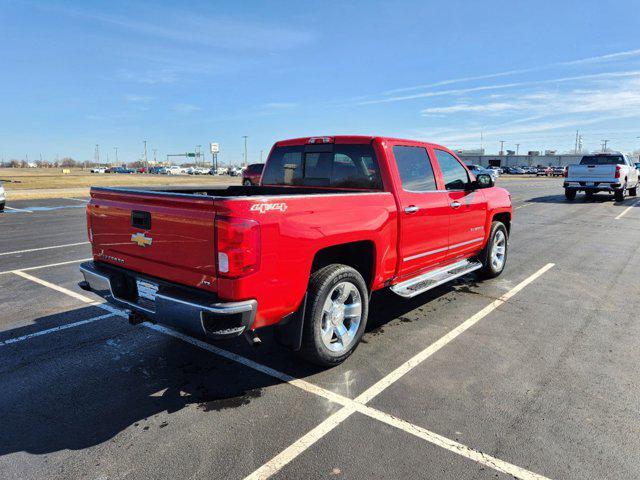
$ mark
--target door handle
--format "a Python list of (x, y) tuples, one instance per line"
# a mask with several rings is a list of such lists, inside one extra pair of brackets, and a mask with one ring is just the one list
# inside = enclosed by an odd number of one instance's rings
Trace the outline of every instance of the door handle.
[(459, 208), (461, 205), (461, 203), (457, 201), (455, 201), (451, 203), (450, 206), (455, 209)]
[(409, 214), (416, 213), (418, 210), (419, 212), (419, 207), (418, 207), (414, 205), (410, 205), (410, 206), (404, 208), (405, 213)]

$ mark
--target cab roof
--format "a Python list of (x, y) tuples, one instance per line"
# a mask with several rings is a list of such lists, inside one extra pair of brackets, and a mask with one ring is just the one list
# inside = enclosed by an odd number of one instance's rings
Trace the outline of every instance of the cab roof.
[[(401, 143), (425, 145), (438, 148), (450, 149), (434, 143), (417, 140), (390, 137), (376, 136), (354, 135), (324, 135), (322, 136), (316, 136), (302, 137), (291, 139), (277, 141), (275, 146), (288, 146), (303, 145), (313, 143), (326, 143), (349, 144), (357, 144), (370, 143), (375, 140), (383, 142)], [(322, 139), (329, 139), (330, 141), (323, 142)]]

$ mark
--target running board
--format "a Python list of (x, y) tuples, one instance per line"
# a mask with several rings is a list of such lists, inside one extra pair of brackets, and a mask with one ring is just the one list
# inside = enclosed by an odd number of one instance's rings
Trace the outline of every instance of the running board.
[(391, 290), (400, 296), (409, 298), (420, 294), (469, 273), (482, 268), (482, 263), (471, 260), (464, 260), (433, 271), (428, 272), (395, 285), (391, 286)]

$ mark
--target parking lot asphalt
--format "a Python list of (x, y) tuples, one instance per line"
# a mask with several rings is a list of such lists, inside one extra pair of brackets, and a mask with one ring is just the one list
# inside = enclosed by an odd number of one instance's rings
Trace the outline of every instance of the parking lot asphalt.
[(566, 202), (559, 178), (501, 178), (498, 184), (510, 190), (515, 207), (507, 268), (499, 278), (482, 282), (472, 275), (407, 301), (384, 291), (373, 296), (367, 331), (362, 344), (344, 364), (327, 371), (305, 364), (272, 342), (267, 331), (262, 347), (253, 350), (242, 338), (218, 344), (148, 325), (132, 326), (77, 287), (79, 261), (89, 257), (82, 198), (10, 202), (11, 213), (0, 214), (0, 405), (3, 421), (0, 439), (0, 478), (260, 478), (433, 478), (441, 479), (528, 478), (640, 478), (638, 401), (640, 397), (639, 336), (640, 203), (633, 196), (618, 204), (606, 195)]

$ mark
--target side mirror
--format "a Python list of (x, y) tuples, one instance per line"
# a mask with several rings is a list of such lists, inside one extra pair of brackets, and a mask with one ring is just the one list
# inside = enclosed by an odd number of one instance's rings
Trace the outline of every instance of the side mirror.
[(494, 182), (492, 177), (489, 174), (481, 173), (476, 176), (476, 184), (477, 188), (481, 189), (484, 188), (489, 188), (494, 186)]

